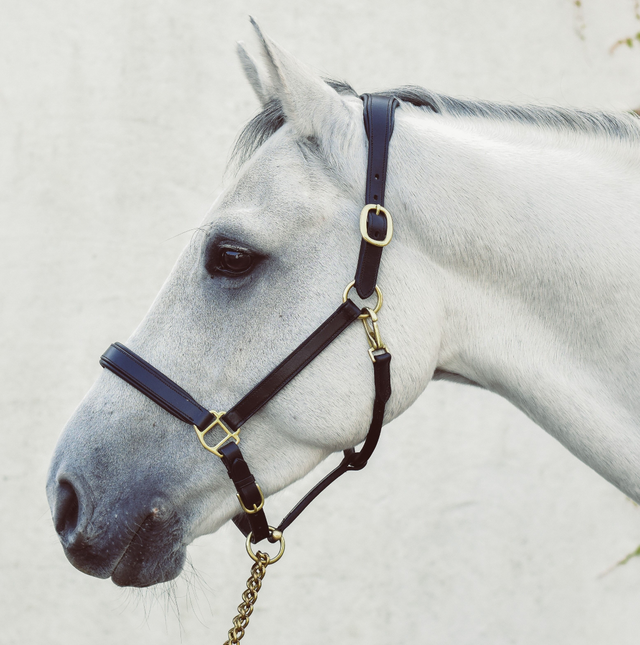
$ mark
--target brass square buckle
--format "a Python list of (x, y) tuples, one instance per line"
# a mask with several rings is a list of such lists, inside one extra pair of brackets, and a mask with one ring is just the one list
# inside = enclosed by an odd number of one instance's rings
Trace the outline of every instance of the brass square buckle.
[[(234, 432), (231, 432), (222, 421), (221, 418), (225, 413), (225, 411), (217, 412), (211, 409), (210, 412), (215, 417), (211, 424), (203, 430), (194, 425), (195, 430), (200, 442), (205, 449), (219, 457), (222, 458), (222, 454), (217, 450), (231, 439), (238, 445), (240, 440), (239, 436), (240, 428)], [(205, 435), (217, 425), (220, 426), (224, 431), (226, 436), (218, 443), (212, 447), (205, 442)]]
[[(393, 223), (390, 213), (383, 207), (378, 204), (367, 204), (362, 210), (360, 216), (360, 232), (363, 239), (368, 243), (375, 246), (382, 247), (388, 245), (392, 238), (393, 234)], [(369, 211), (374, 209), (376, 210), (376, 214), (380, 214), (382, 212), (386, 219), (387, 225), (387, 231), (384, 240), (375, 240), (369, 236), (367, 228), (367, 219)]]
[(259, 505), (253, 504), (253, 510), (246, 507), (239, 493), (237, 494), (237, 498), (242, 508), (245, 513), (250, 515), (258, 513), (264, 506), (264, 502), (265, 502), (263, 493), (259, 484), (256, 483), (256, 487), (260, 495), (261, 499)]

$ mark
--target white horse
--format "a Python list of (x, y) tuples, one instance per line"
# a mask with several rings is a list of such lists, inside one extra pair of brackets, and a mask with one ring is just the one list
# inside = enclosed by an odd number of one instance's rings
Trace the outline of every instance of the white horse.
[[(386, 302), (379, 318), (383, 338), (393, 354), (391, 395), (385, 421), (396, 418), (413, 403), (433, 377), (472, 383), (506, 397), (610, 482), (640, 503), (640, 402), (636, 394), (640, 366), (640, 120), (633, 116), (533, 107), (511, 107), (447, 98), (416, 87), (393, 92), (401, 101), (390, 146), (386, 205), (395, 218), (394, 240), (385, 250), (378, 281)], [(224, 410), (237, 401), (337, 307), (346, 284), (352, 279), (359, 248), (358, 214), (363, 206), (367, 152), (361, 101), (347, 85), (324, 82), (259, 32), (264, 64), (259, 66), (241, 49), (243, 67), (264, 108), (240, 136), (224, 190), (180, 259), (147, 315), (126, 344), (209, 407)], [(125, 585), (144, 586), (171, 579), (180, 573), (187, 545), (198, 536), (215, 531), (241, 509), (220, 460), (201, 448), (194, 431), (105, 369), (67, 425), (53, 459), (47, 488), (55, 524), (67, 556), (81, 571)], [(267, 496), (302, 477), (329, 454), (359, 444), (368, 430), (373, 396), (373, 379), (364, 333), (354, 324), (241, 430), (241, 449)]]

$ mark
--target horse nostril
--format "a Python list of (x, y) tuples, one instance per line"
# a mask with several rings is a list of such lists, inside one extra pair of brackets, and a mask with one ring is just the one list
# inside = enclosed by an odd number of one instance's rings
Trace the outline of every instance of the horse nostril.
[(79, 509), (79, 503), (78, 496), (74, 488), (69, 482), (64, 481), (59, 483), (56, 499), (54, 518), (55, 529), (60, 536), (69, 539), (76, 529), (78, 523)]

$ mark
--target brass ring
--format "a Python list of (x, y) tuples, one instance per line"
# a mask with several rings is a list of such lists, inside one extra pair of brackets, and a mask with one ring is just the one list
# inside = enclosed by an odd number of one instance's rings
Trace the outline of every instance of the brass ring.
[[(267, 554), (268, 559), (266, 563), (268, 565), (277, 562), (283, 555), (285, 548), (285, 540), (282, 532), (278, 531), (273, 527), (269, 526), (269, 530), (272, 532), (272, 536), (280, 543), (280, 549), (277, 555), (273, 559)], [(253, 552), (251, 540), (253, 532), (250, 532), (247, 537), (246, 542), (246, 549), (248, 554), (255, 562), (259, 562), (257, 555)]]
[[(373, 307), (373, 312), (377, 314), (380, 310), (382, 306), (383, 302), (383, 296), (380, 289), (376, 284), (375, 290), (378, 300), (374, 308)], [(347, 301), (349, 292), (355, 284), (355, 280), (347, 285), (343, 294), (343, 303)], [(358, 319), (363, 319), (369, 317), (369, 313), (359, 315)]]

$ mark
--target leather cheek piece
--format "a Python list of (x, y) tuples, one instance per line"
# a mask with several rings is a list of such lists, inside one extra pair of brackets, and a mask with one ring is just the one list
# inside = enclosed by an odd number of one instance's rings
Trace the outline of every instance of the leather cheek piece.
[[(377, 204), (384, 206), (387, 167), (388, 149), (394, 126), (395, 111), (400, 103), (394, 98), (365, 94), (361, 96), (364, 102), (364, 123), (369, 145), (365, 199), (365, 204)], [(383, 247), (370, 244), (363, 239), (361, 243), (355, 276), (355, 287), (359, 296), (364, 299), (370, 297), (374, 292), (377, 281), (379, 267), (382, 255)], [(387, 223), (385, 217), (370, 210), (367, 219), (367, 232), (372, 239), (381, 240), (386, 236)]]
[(225, 424), (233, 431), (237, 430), (283, 388), (315, 358), (353, 322), (357, 319), (362, 311), (348, 298), (342, 305), (273, 370), (232, 408), (223, 417)]
[(363, 299), (366, 299), (373, 295), (377, 282), (379, 267), (382, 255), (383, 247), (379, 247), (368, 243), (363, 239), (361, 242), (359, 257), (355, 278), (355, 287), (359, 297)]
[(260, 508), (256, 513), (241, 513), (239, 517), (246, 518), (241, 522), (243, 526), (239, 526), (235, 517), (234, 522), (241, 530), (245, 536), (252, 531), (252, 542), (256, 543), (268, 537), (270, 533), (264, 510), (260, 507), (264, 500), (263, 496), (257, 486), (254, 478), (238, 446), (234, 442), (229, 442), (220, 448), (223, 463), (245, 507), (250, 510)]
[[(386, 404), (391, 394), (390, 369), (391, 355), (386, 351), (375, 356), (374, 370), (375, 396), (371, 424), (364, 443), (359, 453), (352, 448), (344, 451), (344, 457), (340, 464), (306, 494), (281, 522), (277, 529), (283, 531), (294, 521), (319, 494), (346, 472), (360, 470), (365, 467), (379, 440), (384, 420), (384, 415)], [(234, 518), (236, 525), (243, 531), (242, 520)]]
[(365, 193), (365, 204), (369, 203), (384, 205), (388, 154), (389, 144), (394, 128), (395, 109), (400, 105), (397, 99), (378, 95), (364, 94), (362, 98), (364, 105), (364, 124), (369, 143), (367, 175)]

